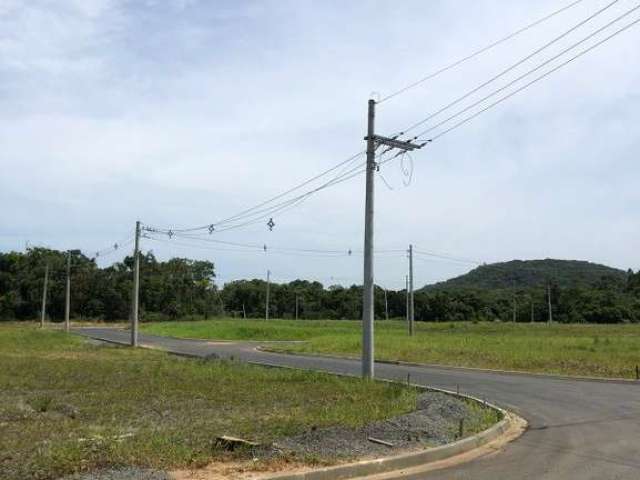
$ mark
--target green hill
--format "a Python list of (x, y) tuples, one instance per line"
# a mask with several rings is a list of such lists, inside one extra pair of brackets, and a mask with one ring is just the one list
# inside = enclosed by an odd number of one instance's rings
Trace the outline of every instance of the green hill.
[(585, 261), (569, 260), (543, 259), (545, 260), (520, 260), (482, 265), (465, 274), (443, 282), (425, 286), (423, 290), (482, 289), (491, 289), (512, 288), (514, 284), (518, 288), (545, 286), (549, 281), (562, 287), (594, 286), (603, 281), (603, 277), (608, 281), (622, 284), (626, 282), (627, 272), (614, 268)]

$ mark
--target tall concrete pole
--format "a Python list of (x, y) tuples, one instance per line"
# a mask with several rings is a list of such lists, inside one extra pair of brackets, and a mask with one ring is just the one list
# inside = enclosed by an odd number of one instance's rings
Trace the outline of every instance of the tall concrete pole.
[(551, 324), (553, 320), (552, 310), (551, 293), (550, 283), (548, 283), (547, 286), (548, 306), (548, 324)]
[(409, 329), (409, 279), (408, 275), (405, 275), (405, 295), (406, 299), (405, 312), (405, 316), (407, 328), (407, 332)]
[(375, 101), (371, 98), (368, 103), (368, 117), (366, 159), (365, 223), (364, 230), (363, 303), (362, 338), (362, 376), (366, 379), (374, 378), (374, 269), (373, 265), (374, 229), (374, 175), (376, 167), (375, 158)]
[(295, 301), (295, 319), (298, 320), (299, 310), (299, 300), (298, 295), (296, 292)]
[(139, 279), (140, 257), (139, 247), (140, 231), (140, 221), (136, 221), (135, 231), (134, 254), (134, 269), (132, 301), (133, 305), (132, 309), (131, 324), (131, 346), (135, 348), (138, 344), (138, 326), (139, 304)]
[(412, 336), (414, 335), (414, 321), (415, 317), (414, 310), (414, 292), (413, 269), (413, 249), (412, 245), (409, 245), (409, 335)]
[(265, 312), (265, 320), (269, 320), (269, 316), (270, 288), (270, 272), (271, 271), (267, 270), (267, 278), (266, 291)]
[(71, 253), (69, 250), (67, 253), (66, 276), (65, 304), (65, 331), (68, 332), (70, 331), (70, 296), (71, 282), (70, 278), (71, 270)]
[(534, 323), (534, 307), (533, 298), (531, 298), (530, 305), (531, 312), (531, 317), (530, 319), (531, 323)]
[(41, 308), (41, 312), (40, 327), (43, 328), (45, 324), (46, 312), (47, 295), (48, 281), (49, 265), (47, 262), (45, 265), (45, 272), (43, 286), (42, 303)]
[(388, 289), (384, 288), (384, 292), (385, 310), (385, 318), (388, 322), (389, 318), (388, 309), (387, 290)]
[(515, 323), (517, 322), (517, 305), (515, 285), (515, 280), (513, 280), (512, 283), (513, 288), (512, 311), (512, 322)]

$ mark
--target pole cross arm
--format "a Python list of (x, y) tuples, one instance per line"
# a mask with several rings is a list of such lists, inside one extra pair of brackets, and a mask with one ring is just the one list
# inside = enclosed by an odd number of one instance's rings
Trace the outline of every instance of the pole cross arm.
[[(397, 148), (402, 150), (409, 151), (420, 149), (422, 145), (412, 143), (409, 141), (403, 141), (391, 138), (378, 135), (374, 135), (373, 138), (376, 143), (386, 145), (392, 148)], [(368, 141), (368, 136), (364, 138)]]

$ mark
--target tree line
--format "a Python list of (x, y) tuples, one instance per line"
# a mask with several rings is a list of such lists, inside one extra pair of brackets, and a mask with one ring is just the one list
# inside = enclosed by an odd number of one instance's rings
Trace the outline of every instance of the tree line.
[[(550, 296), (545, 287), (423, 289), (415, 292), (415, 317), (417, 321), (494, 321), (543, 322), (548, 320), (550, 297), (553, 320), (564, 323), (615, 323), (640, 321), (640, 273), (629, 272), (625, 279), (604, 276), (592, 285), (564, 286), (550, 278)], [(216, 281), (213, 262), (178, 258), (160, 261), (149, 251), (141, 255), (140, 294), (140, 317), (142, 321), (168, 320), (222, 316), (264, 318), (267, 286), (263, 279), (230, 281), (220, 288)], [(61, 321), (64, 316), (64, 305), (67, 253), (43, 248), (31, 248), (24, 252), (0, 253), (0, 320), (33, 320), (39, 316), (45, 271), (48, 264), (49, 278), (47, 313), (51, 321)], [(95, 261), (79, 252), (71, 252), (71, 314), (73, 319), (112, 321), (129, 319), (131, 306), (133, 257), (128, 257), (107, 267), (99, 268)], [(269, 315), (273, 318), (327, 319), (357, 319), (361, 317), (362, 287), (357, 285), (346, 287), (338, 285), (325, 286), (315, 281), (297, 280), (289, 283), (270, 285)], [(376, 318), (404, 318), (406, 311), (406, 290), (386, 291), (376, 286), (375, 299)]]

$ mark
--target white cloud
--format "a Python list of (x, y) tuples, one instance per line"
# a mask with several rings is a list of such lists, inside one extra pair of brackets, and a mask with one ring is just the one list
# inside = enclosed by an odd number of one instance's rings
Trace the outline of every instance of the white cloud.
[[(507, 3), (495, 0), (462, 3), (413, 1), (340, 3), (288, 2), (128, 2), (79, 0), (66, 2), (0, 2), (0, 123), (0, 195), (4, 206), (0, 219), (0, 248), (22, 248), (24, 237), (63, 246), (75, 242), (94, 250), (119, 238), (137, 218), (159, 225), (203, 224), (263, 200), (361, 150), (368, 93), (388, 93), (558, 7), (555, 1)], [(629, 204), (637, 204), (637, 154), (639, 146), (640, 64), (635, 51), (640, 29), (632, 30), (414, 155), (415, 169), (412, 185), (404, 189), (397, 164), (383, 169), (394, 191), (377, 182), (377, 245), (401, 249), (411, 241), (425, 249), (489, 261), (546, 256), (588, 258), (624, 267), (637, 265), (633, 248), (640, 238)], [(378, 131), (388, 133), (414, 122), (489, 77), (605, 4), (604, 0), (584, 3), (511, 43), (378, 107)], [(357, 249), (361, 248), (363, 179), (354, 179), (277, 218), (274, 233), (261, 224), (221, 238), (297, 247)], [(281, 276), (360, 277), (359, 262), (271, 256), (259, 257), (220, 252), (172, 250), (160, 243), (158, 254), (214, 255), (224, 277), (257, 274), (269, 267)], [(405, 258), (379, 259), (378, 277), (389, 285), (404, 279)], [(460, 266), (434, 262), (420, 264), (419, 281), (430, 281), (460, 272)], [(623, 0), (605, 18), (612, 18), (632, 5)]]

